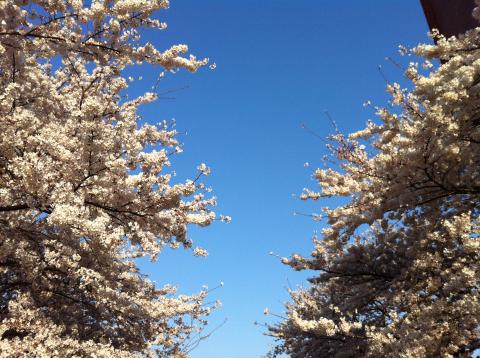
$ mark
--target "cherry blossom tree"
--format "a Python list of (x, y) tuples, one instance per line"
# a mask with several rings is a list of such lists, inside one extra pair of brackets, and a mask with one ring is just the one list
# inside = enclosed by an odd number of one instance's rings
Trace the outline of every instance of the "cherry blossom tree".
[[(285, 353), (293, 357), (470, 357), (480, 346), (480, 218), (480, 27), (459, 36), (446, 39), (433, 30), (435, 45), (420, 45), (410, 51), (424, 59), (423, 68), (412, 62), (405, 73), (412, 84), (411, 90), (402, 89), (397, 83), (386, 86), (392, 97), (392, 107), (376, 108), (379, 120), (367, 124), (366, 128), (346, 136), (338, 132), (331, 136), (333, 144), (329, 147), (338, 165), (327, 169), (317, 169), (314, 175), (321, 190), (305, 190), (301, 198), (308, 200), (336, 197), (347, 197), (347, 203), (332, 209), (323, 208), (328, 224), (322, 233), (322, 237), (314, 240), (314, 249), (309, 258), (296, 254), (282, 261), (296, 270), (313, 270), (318, 273), (309, 280), (309, 287), (292, 291), (292, 302), (288, 303), (285, 320), (269, 327), (269, 333), (280, 342), (270, 355), (275, 356)], [(480, 20), (480, 12), (477, 7), (473, 15)], [(442, 61), (436, 66), (431, 65), (434, 60)]]
[[(213, 305), (204, 304), (205, 290), (191, 296), (176, 296), (174, 286), (157, 287), (140, 272), (134, 260), (145, 256), (155, 259), (165, 246), (191, 248), (193, 243), (187, 236), (187, 225), (207, 226), (216, 218), (211, 209), (215, 202), (199, 179), (209, 169), (200, 164), (195, 179), (182, 182), (174, 180), (169, 160), (181, 151), (174, 128), (157, 118), (158, 125), (144, 123), (137, 112), (140, 105), (153, 102), (157, 96), (151, 92), (130, 101), (123, 96), (128, 85), (121, 72), (128, 66), (147, 62), (166, 70), (183, 68), (193, 72), (208, 62), (184, 55), (188, 50), (186, 45), (176, 45), (161, 52), (153, 44), (142, 42), (141, 30), (147, 28), (161, 30), (167, 26), (155, 17), (156, 11), (168, 8), (168, 0), (94, 0), (85, 3), (81, 0), (8, 0), (0, 2), (0, 172), (0, 350), (2, 357), (153, 357), (185, 357), (188, 349), (187, 340), (197, 335)], [(198, 247), (193, 254), (205, 255), (205, 251)]]

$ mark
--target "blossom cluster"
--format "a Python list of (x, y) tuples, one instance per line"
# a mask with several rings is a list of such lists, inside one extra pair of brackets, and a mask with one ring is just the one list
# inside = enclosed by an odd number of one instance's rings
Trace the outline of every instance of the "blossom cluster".
[[(0, 126), (2, 133), (0, 144), (0, 350), (2, 357), (36, 356), (41, 357), (128, 357), (139, 356), (184, 357), (186, 353), (185, 340), (200, 331), (212, 307), (204, 303), (206, 289), (191, 296), (177, 296), (173, 287), (158, 287), (139, 271), (135, 260), (145, 255), (155, 259), (165, 246), (191, 248), (192, 243), (187, 234), (188, 225), (208, 226), (216, 217), (211, 210), (216, 200), (204, 192), (202, 183), (192, 180), (172, 182), (171, 158), (180, 151), (175, 130), (162, 125), (141, 124), (138, 106), (154, 101), (157, 95), (149, 93), (133, 100), (123, 100), (123, 94), (128, 85), (121, 72), (127, 65), (148, 62), (166, 69), (181, 68), (194, 71), (208, 62), (191, 56), (185, 59), (186, 45), (176, 45), (161, 52), (149, 43), (141, 43), (142, 28), (163, 29), (165, 25), (152, 17), (154, 12), (168, 7), (168, 0), (95, 0), (85, 3), (81, 0), (50, 0), (34, 1), (10, 0), (0, 2)], [(205, 256), (205, 249), (196, 249), (194, 254)]]
[[(346, 136), (338, 133), (330, 137), (334, 143), (329, 147), (339, 166), (328, 169), (317, 169), (314, 174), (321, 190), (305, 190), (302, 199), (309, 200), (336, 197), (348, 198), (347, 203), (332, 209), (324, 208), (328, 223), (309, 258), (296, 254), (282, 260), (296, 270), (311, 269), (318, 273), (310, 279), (310, 288), (292, 292), (293, 303), (287, 304), (287, 319), (268, 328), (270, 333), (279, 340), (279, 344), (272, 352), (272, 357), (284, 353), (296, 357), (446, 357), (471, 356), (480, 346), (480, 225), (480, 26), (457, 37), (445, 38), (434, 30), (435, 45), (417, 45), (411, 52), (426, 59), (425, 74), (412, 62), (405, 74), (412, 83), (412, 90), (404, 90), (397, 84), (388, 84), (387, 90), (398, 109), (377, 108), (378, 122), (368, 122), (366, 128)], [(441, 60), (441, 64), (432, 67), (432, 61)], [(474, 13), (477, 18), (480, 13), (477, 8)]]

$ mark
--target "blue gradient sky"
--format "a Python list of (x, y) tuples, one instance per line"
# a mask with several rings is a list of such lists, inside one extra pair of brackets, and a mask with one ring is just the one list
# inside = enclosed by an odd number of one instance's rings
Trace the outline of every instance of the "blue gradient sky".
[[(166, 250), (155, 264), (142, 262), (142, 268), (159, 284), (168, 282), (177, 285), (180, 293), (194, 293), (204, 284), (213, 287), (223, 280), (226, 286), (211, 293), (211, 298), (223, 300), (223, 306), (211, 318), (213, 329), (227, 317), (227, 322), (192, 352), (192, 358), (241, 358), (262, 357), (274, 343), (254, 321), (273, 322), (275, 317), (264, 317), (262, 311), (266, 307), (279, 314), (283, 312), (282, 303), (288, 299), (287, 288), (303, 284), (310, 273), (293, 272), (268, 252), (286, 256), (293, 252), (309, 254), (312, 234), (324, 225), (306, 217), (292, 215), (296, 211), (307, 213), (319, 210), (320, 203), (304, 203), (291, 195), (301, 193), (303, 187), (316, 187), (311, 178), (312, 168), (321, 164), (321, 156), (325, 154), (324, 143), (300, 127), (303, 122), (321, 137), (333, 131), (324, 114), (328, 109), (342, 131), (359, 130), (374, 113), (361, 105), (367, 99), (382, 105), (386, 103), (385, 84), (377, 69), (378, 64), (385, 66), (385, 73), (392, 81), (400, 79), (403, 72), (383, 59), (388, 55), (404, 62), (396, 52), (400, 44), (411, 46), (426, 39), (427, 26), (418, 0), (361, 1), (211, 0), (172, 0), (170, 9), (159, 16), (169, 24), (168, 30), (149, 38), (161, 48), (180, 42), (189, 44), (191, 51), (201, 57), (206, 56), (218, 65), (215, 71), (204, 69), (194, 75), (183, 72), (167, 75), (160, 84), (159, 92), (186, 86), (190, 88), (166, 95), (176, 98), (161, 100), (143, 109), (146, 118), (153, 121), (176, 118), (178, 131), (188, 133), (179, 137), (184, 143), (184, 152), (174, 160), (173, 167), (181, 178), (194, 177), (197, 164), (204, 162), (214, 169), (208, 180), (220, 202), (216, 211), (234, 217), (230, 225), (218, 223), (209, 228), (191, 231), (192, 240), (210, 251), (209, 258), (193, 258), (190, 252)], [(143, 68), (133, 74), (143, 76), (143, 80), (133, 84), (130, 94), (134, 95), (154, 84), (159, 70)], [(311, 163), (311, 168), (304, 168), (305, 161)]]

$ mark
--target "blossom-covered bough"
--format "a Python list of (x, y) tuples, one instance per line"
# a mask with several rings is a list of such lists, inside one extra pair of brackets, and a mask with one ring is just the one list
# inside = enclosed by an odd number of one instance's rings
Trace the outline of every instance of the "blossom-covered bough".
[[(436, 39), (435, 45), (419, 45), (411, 51), (426, 60), (425, 67), (430, 68), (425, 75), (413, 62), (405, 74), (414, 83), (411, 91), (403, 90), (396, 83), (387, 87), (399, 111), (377, 107), (379, 123), (370, 122), (364, 130), (345, 136), (338, 133), (331, 137), (337, 145), (330, 147), (340, 164), (340, 169), (316, 170), (315, 175), (321, 189), (318, 193), (307, 189), (302, 198), (315, 200), (327, 197), (348, 197), (348, 203), (333, 209), (324, 209), (329, 225), (323, 232), (323, 238), (314, 242), (315, 248), (310, 258), (295, 254), (282, 260), (296, 270), (311, 269), (319, 273), (310, 280), (310, 287), (292, 292), (292, 302), (287, 305), (286, 320), (269, 327), (269, 333), (280, 341), (271, 355), (285, 353), (293, 357), (470, 357), (480, 346), (480, 227), (480, 27), (457, 37), (446, 39), (436, 32), (431, 33)], [(435, 69), (429, 60), (441, 60), (441, 64)], [(477, 8), (473, 14), (479, 19), (480, 12)]]
[[(192, 247), (185, 230), (189, 224), (208, 226), (216, 216), (210, 209), (215, 200), (205, 195), (203, 186), (197, 179), (174, 183), (168, 169), (171, 157), (181, 151), (172, 128), (163, 124), (155, 125), (139, 123), (138, 107), (155, 99), (152, 93), (127, 101), (121, 96), (128, 84), (121, 74), (127, 65), (148, 63), (168, 69), (184, 68), (192, 72), (205, 65), (208, 61), (182, 57), (188, 51), (186, 45), (176, 45), (162, 52), (149, 43), (142, 43), (139, 30), (143, 28), (163, 29), (166, 25), (153, 17), (154, 12), (168, 7), (168, 0), (94, 0), (85, 4), (80, 0), (7, 0), (0, 3), (0, 233), (0, 357), (124, 357), (141, 356), (182, 357), (186, 355), (185, 339), (198, 332), (212, 307), (204, 304), (205, 290), (193, 296), (174, 296), (175, 289), (169, 286), (158, 288), (139, 272), (134, 259), (144, 256), (156, 257), (165, 245)], [(200, 165), (201, 174), (209, 171)]]

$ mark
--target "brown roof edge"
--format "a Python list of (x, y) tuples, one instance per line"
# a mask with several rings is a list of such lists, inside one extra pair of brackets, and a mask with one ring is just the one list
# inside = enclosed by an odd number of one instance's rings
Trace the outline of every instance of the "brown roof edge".
[(465, 32), (470, 29), (477, 27), (480, 23), (472, 17), (472, 11), (476, 5), (474, 0), (420, 0), (430, 30), (434, 29), (438, 29), (440, 33), (447, 37), (456, 36)]
[(435, 12), (430, 0), (420, 0), (426, 19), (429, 26), (430, 30), (439, 28), (439, 24), (435, 15)]

